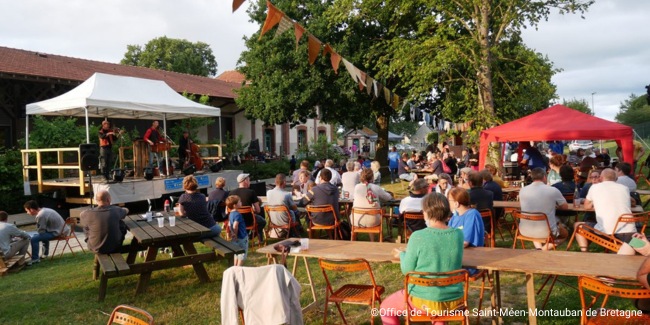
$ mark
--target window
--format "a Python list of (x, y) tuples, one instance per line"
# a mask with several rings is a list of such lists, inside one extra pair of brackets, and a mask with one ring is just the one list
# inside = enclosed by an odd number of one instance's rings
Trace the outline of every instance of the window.
[(274, 130), (272, 129), (265, 129), (264, 132), (264, 151), (266, 152), (275, 153), (274, 146)]
[(307, 145), (307, 131), (305, 130), (298, 130), (298, 146), (299, 148), (305, 145)]
[(327, 137), (326, 135), (326, 131), (321, 130), (319, 131), (318, 132), (318, 136), (320, 139), (321, 135), (323, 137)]

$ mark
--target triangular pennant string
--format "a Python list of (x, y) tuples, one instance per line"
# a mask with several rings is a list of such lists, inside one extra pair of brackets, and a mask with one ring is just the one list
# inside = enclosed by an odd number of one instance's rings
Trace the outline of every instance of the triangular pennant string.
[(362, 90), (363, 90), (366, 85), (365, 81), (366, 79), (366, 73), (357, 68), (356, 67), (356, 72), (357, 78), (359, 82), (359, 89)]
[(261, 32), (259, 39), (261, 39), (265, 32), (269, 30), (277, 24), (278, 24), (284, 15), (284, 13), (280, 11), (276, 8), (268, 1), (267, 2), (268, 10), (266, 19)]
[(342, 60), (347, 70), (354, 82), (358, 82), (357, 78), (356, 77), (356, 67), (344, 58), (342, 58)]
[(393, 93), (393, 97), (392, 106), (394, 110), (398, 110), (399, 106), (399, 102), (400, 98), (398, 95), (394, 94)]
[(308, 37), (308, 46), (309, 62), (312, 66), (318, 56), (321, 46), (321, 42), (311, 34), (309, 34)]
[(383, 89), (385, 100), (387, 105), (391, 105), (392, 98), (392, 94), (390, 90), (388, 88), (384, 87)]
[(245, 0), (233, 0), (233, 4), (232, 7), (233, 11), (232, 11), (233, 13), (242, 5)]
[(372, 95), (371, 94), (375, 86), (374, 85), (375, 82), (373, 78), (368, 74), (366, 76), (366, 90), (368, 95)]
[(283, 15), (279, 23), (279, 25), (274, 36), (277, 37), (279, 36), (288, 30), (292, 27), (293, 27), (293, 23), (291, 19), (290, 19), (284, 15)]
[(341, 60), (342, 57), (337, 53), (332, 51), (330, 58), (333, 68), (334, 69), (336, 74), (338, 74), (338, 68), (340, 64)]
[(296, 51), (298, 51), (299, 43), (300, 40), (305, 30), (302, 26), (297, 23), (294, 23), (295, 30), (296, 44)]

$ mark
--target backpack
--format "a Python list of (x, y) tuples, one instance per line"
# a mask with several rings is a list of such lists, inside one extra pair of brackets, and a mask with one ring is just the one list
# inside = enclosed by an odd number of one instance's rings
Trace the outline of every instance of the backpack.
[(443, 172), (449, 174), (451, 173), (451, 170), (445, 162), (445, 161), (441, 159), (442, 164)]
[(351, 238), (351, 229), (350, 224), (346, 221), (341, 221), (339, 225), (339, 229), (341, 237), (341, 240), (344, 240), (349, 241)]

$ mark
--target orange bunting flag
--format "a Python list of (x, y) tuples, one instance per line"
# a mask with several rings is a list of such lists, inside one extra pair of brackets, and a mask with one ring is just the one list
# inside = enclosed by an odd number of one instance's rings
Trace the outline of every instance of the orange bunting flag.
[(296, 40), (296, 51), (298, 51), (299, 44), (299, 40), (300, 40), (305, 30), (302, 26), (297, 23), (294, 23), (295, 31), (294, 29)]
[(310, 66), (311, 64), (312, 66), (318, 56), (322, 43), (315, 37), (311, 34), (309, 34), (308, 37), (308, 50)]
[(367, 94), (370, 95), (371, 95), (374, 85), (374, 80), (368, 73), (366, 76), (366, 84)]
[(399, 102), (400, 98), (398, 95), (394, 94), (393, 93), (393, 97), (392, 106), (394, 110), (397, 110), (399, 106)]
[(383, 89), (385, 100), (387, 105), (391, 105), (392, 97), (392, 93), (388, 88), (384, 87)]
[(261, 32), (259, 39), (263, 36), (265, 32), (269, 30), (277, 24), (278, 24), (284, 15), (284, 13), (280, 11), (275, 7), (268, 1), (267, 2), (268, 10), (266, 19)]
[(323, 52), (323, 56), (325, 56), (329, 53), (330, 54), (330, 58), (332, 65), (333, 69), (334, 69), (336, 74), (338, 74), (338, 67), (340, 63), (341, 59), (340, 55), (333, 50), (329, 44), (325, 44)]
[(358, 81), (359, 79), (359, 89), (362, 90), (363, 90), (366, 85), (366, 73), (357, 68), (356, 70)]
[(232, 4), (233, 12), (233, 13), (242, 5), (245, 0), (233, 0), (233, 6)]

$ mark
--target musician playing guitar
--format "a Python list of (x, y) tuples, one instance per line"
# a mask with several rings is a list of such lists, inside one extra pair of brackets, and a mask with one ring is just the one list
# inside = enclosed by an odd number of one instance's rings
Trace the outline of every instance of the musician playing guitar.
[(154, 154), (158, 165), (161, 169), (160, 159), (157, 152), (152, 151), (152, 147), (158, 143), (161, 138), (161, 136), (158, 130), (159, 123), (158, 121), (154, 121), (151, 128), (148, 129), (145, 134), (144, 139), (149, 145), (149, 163), (148, 167), (153, 169), (153, 160)]
[(100, 146), (100, 153), (102, 161), (102, 172), (106, 180), (110, 180), (110, 170), (112, 163), (112, 145), (123, 132), (123, 131), (111, 128), (111, 125), (109, 121), (106, 120), (102, 122), (102, 128), (98, 131)]
[(190, 144), (194, 142), (189, 138), (189, 133), (186, 129), (186, 131), (184, 131), (182, 136), (178, 143), (179, 145), (178, 149), (179, 161), (184, 164), (183, 167), (187, 166), (189, 163), (189, 158), (191, 151), (191, 149)]

